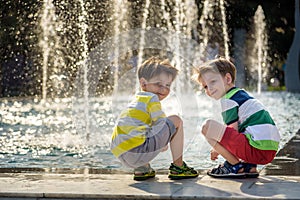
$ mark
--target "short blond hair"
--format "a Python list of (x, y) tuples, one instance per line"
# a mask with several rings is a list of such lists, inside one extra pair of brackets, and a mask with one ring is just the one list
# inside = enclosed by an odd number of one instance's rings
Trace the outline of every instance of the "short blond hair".
[(236, 78), (236, 68), (234, 64), (230, 61), (229, 60), (222, 57), (218, 58), (217, 58), (204, 63), (201, 65), (195, 68), (194, 67), (194, 72), (192, 78), (195, 81), (199, 83), (201, 78), (204, 73), (209, 72), (219, 73), (223, 76), (224, 76), (228, 73), (230, 74), (232, 79), (232, 83), (234, 83)]
[(162, 60), (156, 57), (151, 57), (142, 63), (142, 64), (138, 69), (138, 79), (145, 78), (146, 80), (150, 80), (151, 78), (156, 76), (162, 73), (165, 73), (172, 76), (172, 81), (175, 79), (178, 73), (178, 69), (177, 69), (172, 65), (171, 64), (168, 59)]

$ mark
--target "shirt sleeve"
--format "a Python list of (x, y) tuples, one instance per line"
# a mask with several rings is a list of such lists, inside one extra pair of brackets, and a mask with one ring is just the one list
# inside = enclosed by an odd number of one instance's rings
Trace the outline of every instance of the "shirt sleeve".
[(237, 103), (236, 102), (229, 99), (223, 99), (221, 102), (222, 111), (222, 115), (224, 123), (228, 125), (238, 121), (239, 119), (238, 113), (239, 107)]
[(161, 104), (157, 96), (155, 96), (157, 95), (153, 96), (148, 104), (148, 105), (147, 109), (151, 117), (152, 121), (152, 125), (154, 125), (159, 119), (164, 118), (166, 117), (165, 113), (162, 111)]

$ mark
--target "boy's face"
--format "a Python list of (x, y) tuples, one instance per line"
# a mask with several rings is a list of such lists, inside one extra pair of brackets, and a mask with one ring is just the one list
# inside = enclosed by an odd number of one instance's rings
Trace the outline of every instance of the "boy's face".
[(232, 82), (231, 75), (228, 73), (223, 77), (221, 74), (209, 71), (202, 74), (200, 81), (203, 88), (204, 88), (205, 92), (208, 96), (213, 98), (217, 100), (223, 97), (230, 88), (234, 86)]
[(166, 73), (161, 73), (160, 75), (153, 77), (149, 80), (147, 80), (143, 78), (140, 79), (140, 83), (142, 90), (147, 92), (151, 92), (157, 95), (160, 101), (167, 97), (168, 96), (170, 92), (170, 88), (173, 80), (172, 81), (172, 76)]

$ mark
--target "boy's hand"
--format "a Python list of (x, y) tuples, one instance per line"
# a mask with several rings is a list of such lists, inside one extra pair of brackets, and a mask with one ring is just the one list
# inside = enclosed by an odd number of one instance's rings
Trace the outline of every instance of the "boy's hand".
[(218, 159), (218, 155), (220, 154), (213, 149), (212, 148), (210, 152), (211, 158), (211, 160), (215, 160)]

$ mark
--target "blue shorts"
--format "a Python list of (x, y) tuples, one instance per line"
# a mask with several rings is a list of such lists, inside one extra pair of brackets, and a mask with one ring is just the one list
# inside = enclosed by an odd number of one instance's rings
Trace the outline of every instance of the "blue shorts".
[(161, 149), (165, 147), (170, 141), (173, 136), (176, 132), (176, 129), (173, 123), (170, 119), (166, 118), (166, 120), (163, 125), (157, 133), (153, 134), (146, 134), (147, 137), (145, 142), (141, 145), (132, 149), (129, 151), (122, 154), (119, 158), (122, 163), (123, 164), (128, 167), (135, 168), (142, 166), (148, 163), (156, 157), (161, 151)]

